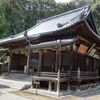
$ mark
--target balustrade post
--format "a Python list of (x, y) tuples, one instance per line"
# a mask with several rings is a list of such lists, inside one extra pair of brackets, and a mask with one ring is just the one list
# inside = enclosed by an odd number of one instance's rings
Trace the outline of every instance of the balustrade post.
[(96, 88), (98, 88), (98, 78), (96, 81)]
[(51, 91), (51, 81), (49, 81), (49, 86), (48, 91)]
[(34, 82), (33, 81), (33, 77), (31, 80), (31, 89), (33, 89), (34, 85), (33, 87)]
[(80, 67), (78, 67), (77, 76), (77, 90), (75, 91), (80, 92)]
[(80, 67), (78, 67), (77, 76), (78, 79), (80, 79)]
[(70, 81), (68, 81), (67, 84), (67, 90), (69, 93), (70, 89)]
[(57, 88), (57, 97), (61, 96), (60, 95), (60, 69), (58, 69), (58, 75)]
[(89, 91), (91, 88), (91, 81), (89, 79)]
[[(70, 91), (70, 81), (68, 81), (67, 84), (67, 91)], [(70, 70), (68, 70), (68, 76), (70, 80)]]

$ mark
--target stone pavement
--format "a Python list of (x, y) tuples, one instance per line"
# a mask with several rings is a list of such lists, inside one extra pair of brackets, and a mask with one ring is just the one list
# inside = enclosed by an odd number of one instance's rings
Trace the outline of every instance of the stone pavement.
[(0, 85), (0, 100), (33, 100), (31, 99), (26, 98), (16, 95), (15, 95), (11, 93), (8, 92), (12, 91), (16, 91), (16, 89), (10, 88), (6, 86)]

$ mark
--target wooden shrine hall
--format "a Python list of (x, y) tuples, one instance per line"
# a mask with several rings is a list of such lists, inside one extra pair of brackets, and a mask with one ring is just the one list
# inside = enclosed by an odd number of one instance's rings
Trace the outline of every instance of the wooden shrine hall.
[[(39, 21), (36, 25), (29, 29), (23, 32), (13, 36), (7, 38), (1, 39), (0, 40), (0, 47), (7, 48), (9, 48), (10, 54), (10, 61), (8, 73), (14, 72), (25, 73), (28, 75), (31, 74), (33, 75), (32, 80), (32, 87), (35, 88), (35, 86), (34, 81), (38, 81), (39, 83), (38, 87), (45, 88), (50, 91), (57, 91), (57, 96), (60, 96), (60, 92), (61, 90), (70, 91), (78, 91), (86, 89), (90, 89), (94, 87), (98, 87), (100, 83), (100, 38), (96, 29), (90, 5), (83, 7), (67, 12), (58, 15), (45, 19)], [(25, 70), (25, 66), (27, 67)]]

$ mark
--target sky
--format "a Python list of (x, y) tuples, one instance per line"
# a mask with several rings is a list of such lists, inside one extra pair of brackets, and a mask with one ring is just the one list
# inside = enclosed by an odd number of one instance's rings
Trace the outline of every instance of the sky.
[(72, 0), (70, 0), (54, 0), (57, 2), (68, 2)]

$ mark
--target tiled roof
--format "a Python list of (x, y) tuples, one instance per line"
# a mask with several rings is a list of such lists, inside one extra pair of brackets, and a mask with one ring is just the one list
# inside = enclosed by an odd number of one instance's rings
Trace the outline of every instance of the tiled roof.
[(52, 41), (46, 42), (41, 43), (33, 45), (32, 44), (27, 46), (26, 45), (26, 49), (31, 48), (41, 48), (53, 46), (57, 46), (61, 44), (68, 44), (76, 41), (78, 38), (74, 38), (70, 39), (65, 39)]
[[(90, 7), (89, 5), (84, 7), (83, 7), (67, 12), (51, 17), (43, 20), (39, 21), (39, 23), (33, 27), (27, 30), (27, 37), (30, 38), (36, 39), (41, 37), (41, 36), (53, 33), (53, 32), (61, 30), (69, 27), (83, 20), (87, 17), (91, 10), (90, 11)], [(0, 44), (8, 43), (17, 41), (24, 40), (25, 38), (24, 34), (25, 32), (25, 31), (16, 35), (6, 38), (2, 39), (0, 39)]]

